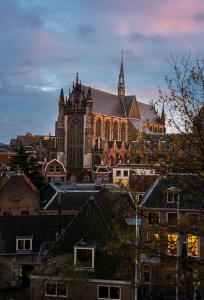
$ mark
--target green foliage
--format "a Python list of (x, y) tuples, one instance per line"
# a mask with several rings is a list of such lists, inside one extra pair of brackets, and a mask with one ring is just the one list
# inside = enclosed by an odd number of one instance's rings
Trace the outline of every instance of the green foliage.
[(71, 284), (75, 283), (77, 284), (78, 282), (82, 283), (87, 281), (88, 277), (86, 272), (81, 272), (77, 271), (77, 273), (74, 268), (73, 256), (69, 254), (63, 254), (65, 255), (48, 256), (46, 260), (41, 264), (35, 267), (34, 272), (33, 270), (33, 275), (49, 276), (50, 278), (54, 277), (58, 277), (61, 279), (67, 279), (67, 278), (73, 283)]
[(33, 157), (29, 157), (29, 154), (26, 152), (24, 147), (22, 145), (18, 150), (17, 148), (16, 154), (12, 160), (11, 161), (11, 169), (13, 170), (17, 170), (19, 169), (23, 171), (24, 173), (38, 189), (42, 188), (45, 183), (44, 177), (42, 175), (41, 171), (41, 167), (38, 163), (38, 159)]

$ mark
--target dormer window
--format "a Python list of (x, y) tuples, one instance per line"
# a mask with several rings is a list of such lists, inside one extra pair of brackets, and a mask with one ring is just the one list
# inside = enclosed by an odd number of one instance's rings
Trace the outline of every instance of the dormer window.
[(173, 186), (171, 188), (170, 186), (167, 190), (167, 203), (177, 203), (179, 200), (179, 196), (180, 190), (177, 188)]
[(32, 251), (33, 237), (34, 236), (17, 236), (16, 239), (16, 251), (19, 252), (24, 251), (22, 252), (27, 251)]
[(84, 241), (84, 240), (81, 240), (75, 245), (74, 250), (74, 264), (76, 268), (81, 269), (94, 269), (95, 263), (95, 255), (96, 243), (90, 243)]

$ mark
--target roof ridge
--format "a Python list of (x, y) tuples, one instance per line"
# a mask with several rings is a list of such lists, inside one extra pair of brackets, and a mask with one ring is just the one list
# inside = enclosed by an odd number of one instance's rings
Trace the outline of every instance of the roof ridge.
[[(91, 87), (91, 90), (94, 90), (102, 93), (112, 95), (110, 96), (115, 96), (115, 97), (119, 98), (121, 97), (117, 95), (110, 92), (105, 91), (95, 88)], [(82, 84), (82, 87), (84, 87), (88, 88), (88, 86)]]
[(24, 181), (30, 186), (33, 191), (37, 193), (38, 191), (39, 193), (39, 191), (36, 186), (32, 183), (30, 179), (24, 174), (23, 177)]
[(150, 187), (145, 194), (142, 201), (139, 206), (140, 207), (142, 207), (143, 206), (150, 195), (156, 187), (161, 179), (161, 177), (160, 177), (155, 180), (155, 181)]

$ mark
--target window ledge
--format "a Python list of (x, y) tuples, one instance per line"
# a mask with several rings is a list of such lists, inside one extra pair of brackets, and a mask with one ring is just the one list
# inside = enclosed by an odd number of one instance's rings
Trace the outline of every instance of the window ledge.
[(91, 268), (87, 267), (76, 267), (73, 269), (77, 272), (83, 271), (90, 272), (95, 272), (95, 269), (90, 267)]

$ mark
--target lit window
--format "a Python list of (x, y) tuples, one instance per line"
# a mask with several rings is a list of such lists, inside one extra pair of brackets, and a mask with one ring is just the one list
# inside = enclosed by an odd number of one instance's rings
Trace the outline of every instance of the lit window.
[(148, 235), (148, 242), (152, 242), (150, 243), (154, 242), (157, 242), (159, 239), (159, 234), (154, 232), (149, 232)]
[(56, 167), (56, 171), (57, 173), (61, 172), (61, 166), (57, 165)]
[(87, 243), (82, 240), (76, 244), (74, 248), (74, 264), (77, 268), (84, 269), (94, 269), (95, 251), (96, 246), (95, 242), (94, 244)]
[(98, 295), (97, 299), (112, 300), (120, 300), (121, 298), (121, 288), (117, 286), (107, 286), (103, 285), (105, 286), (98, 286)]
[(48, 282), (46, 287), (46, 291), (45, 295), (47, 296), (51, 296), (66, 297), (68, 296), (68, 288), (67, 284), (63, 283), (49, 282)]
[(121, 176), (121, 170), (116, 170), (116, 175), (117, 177)]
[(167, 213), (168, 221), (168, 225), (177, 225), (177, 213), (170, 212), (172, 213)]
[(159, 213), (157, 212), (151, 212), (153, 213), (148, 213), (148, 223), (151, 225), (157, 225), (159, 222)]
[(26, 237), (18, 236), (16, 238), (16, 251), (31, 251), (32, 249), (32, 239), (34, 238), (30, 237)]
[(191, 256), (199, 256), (199, 240), (198, 236), (194, 235), (188, 235), (187, 238), (187, 247), (188, 255)]
[(177, 255), (177, 248), (178, 238), (178, 234), (174, 233), (168, 233), (168, 255)]

